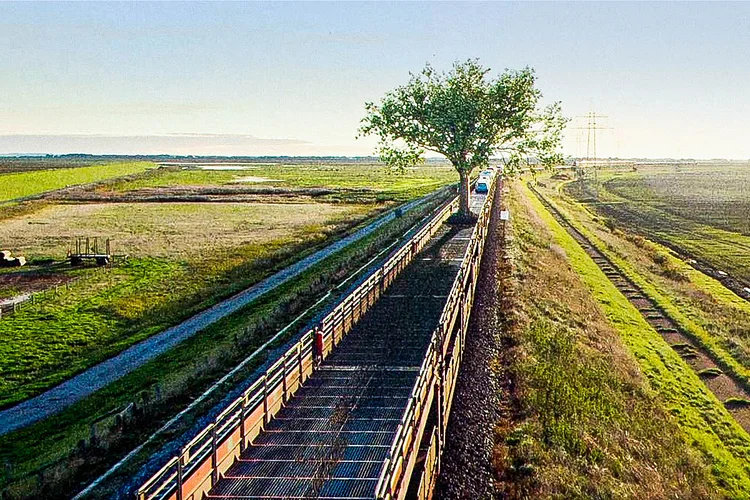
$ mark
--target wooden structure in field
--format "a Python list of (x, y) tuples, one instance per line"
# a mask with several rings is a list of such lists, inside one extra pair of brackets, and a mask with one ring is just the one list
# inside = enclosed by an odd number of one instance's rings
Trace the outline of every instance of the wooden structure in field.
[(86, 260), (95, 261), (96, 265), (101, 266), (110, 265), (112, 256), (111, 251), (111, 243), (110, 239), (106, 239), (104, 243), (104, 248), (99, 248), (99, 237), (89, 238), (78, 237), (75, 242), (75, 248), (68, 249), (68, 258), (72, 266), (78, 266), (83, 265)]
[(25, 265), (26, 261), (25, 257), (19, 256), (13, 257), (10, 251), (0, 251), (0, 267), (21, 267)]

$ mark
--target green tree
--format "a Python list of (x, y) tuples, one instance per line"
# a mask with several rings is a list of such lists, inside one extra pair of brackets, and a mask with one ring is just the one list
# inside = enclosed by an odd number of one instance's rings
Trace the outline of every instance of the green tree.
[(560, 104), (556, 102), (544, 108), (540, 106), (541, 92), (537, 89), (533, 70), (528, 68), (518, 71), (507, 70), (497, 78), (491, 79), (488, 72), (475, 58), (462, 62), (456, 62), (448, 73), (437, 73), (429, 64), (418, 74), (412, 74), (409, 83), (386, 93), (379, 104), (366, 103), (367, 116), (362, 120), (360, 135), (377, 135), (381, 139), (377, 151), (383, 161), (389, 165), (401, 169), (421, 162), (426, 149), (446, 157), (458, 172), (460, 179), (460, 198), (459, 219), (471, 218), (469, 207), (469, 182), (472, 171), (487, 166), (491, 157), (502, 156), (507, 171), (517, 171), (522, 165), (531, 163), (550, 166), (562, 161), (561, 155), (557, 153), (563, 128), (567, 120), (562, 117)]

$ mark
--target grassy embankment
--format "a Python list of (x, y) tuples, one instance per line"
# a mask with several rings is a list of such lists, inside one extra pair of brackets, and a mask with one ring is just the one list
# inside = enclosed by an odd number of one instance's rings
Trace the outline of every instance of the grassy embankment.
[[(332, 285), (367, 261), (377, 251), (425, 214), (428, 207), (424, 207), (391, 222), (373, 234), (322, 262), (301, 276), (240, 311), (213, 325), (174, 349), (83, 401), (67, 409), (52, 419), (0, 438), (0, 460), (13, 465), (5, 471), (13, 471), (0, 484), (6, 488), (11, 498), (27, 498), (41, 495), (47, 498), (67, 498), (84, 480), (89, 480), (156, 429), (172, 415), (184, 407), (210, 384), (260, 345), (288, 320), (310, 305)], [(186, 429), (198, 416), (225, 394), (226, 390), (218, 392), (187, 417), (175, 430), (152, 443), (116, 478), (108, 482), (107, 489), (96, 497), (104, 497), (125, 480), (162, 444)], [(114, 422), (114, 412), (127, 408), (130, 403), (136, 404), (126, 425), (119, 428)], [(264, 360), (262, 356), (226, 384), (227, 390)], [(97, 438), (91, 439), (91, 429), (96, 422)]]
[(525, 187), (516, 183), (511, 194), (514, 238), (512, 253), (517, 269), (508, 330), (513, 351), (506, 356), (518, 406), (515, 416), (499, 424), (496, 460), (501, 489), (515, 498), (747, 498), (750, 494), (750, 439), (683, 360), (677, 355)]
[(750, 304), (727, 289), (719, 282), (694, 269), (671, 253), (667, 248), (617, 227), (617, 222), (596, 216), (584, 207), (561, 194), (561, 189), (543, 189), (548, 198), (552, 198), (558, 207), (576, 227), (588, 237), (653, 300), (679, 324), (681, 328), (706, 350), (722, 369), (750, 388)]

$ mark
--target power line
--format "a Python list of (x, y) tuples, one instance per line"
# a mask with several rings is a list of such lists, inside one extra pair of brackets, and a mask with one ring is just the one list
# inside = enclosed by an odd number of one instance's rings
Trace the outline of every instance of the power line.
[[(586, 154), (585, 165), (580, 165), (578, 169), (578, 173), (581, 183), (581, 195), (583, 190), (583, 185), (585, 181), (586, 171), (589, 170), (593, 172), (593, 183), (594, 195), (598, 200), (598, 181), (597, 148), (597, 130), (611, 129), (612, 127), (600, 125), (603, 118), (607, 118), (607, 115), (600, 114), (592, 111), (584, 115), (578, 116), (577, 118), (586, 120), (586, 127), (573, 127), (573, 129), (582, 130), (586, 130)], [(596, 120), (600, 120), (598, 124)]]

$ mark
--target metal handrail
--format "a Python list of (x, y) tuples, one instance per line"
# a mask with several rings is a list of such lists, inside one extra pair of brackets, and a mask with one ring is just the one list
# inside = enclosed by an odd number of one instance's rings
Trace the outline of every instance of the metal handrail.
[[(442, 355), (442, 346), (440, 342), (444, 325), (452, 323), (457, 317), (467, 296), (473, 292), (477, 279), (477, 273), (471, 273), (467, 271), (475, 257), (479, 263), (483, 250), (483, 245), (488, 231), (490, 214), (496, 183), (492, 182), (484, 205), (471, 235), (470, 240), (440, 317), (438, 325), (433, 331), (429, 347), (421, 367), (410, 399), (399, 425), (382, 470), (375, 490), (376, 498), (386, 500), (394, 498), (398, 492), (392, 490), (393, 485), (401, 483), (402, 478), (396, 476), (400, 466), (408, 461), (419, 431), (418, 421), (422, 416), (428, 402), (426, 397), (416, 397), (426, 395), (428, 391), (423, 392), (421, 388), (427, 383), (430, 374), (434, 372)], [(405, 450), (407, 443), (410, 443), (410, 450)], [(404, 467), (400, 467), (400, 474), (404, 473)], [(412, 435), (407, 434), (406, 430), (412, 430)], [(441, 379), (444, 373), (440, 373)], [(440, 428), (441, 433), (445, 430)]]

